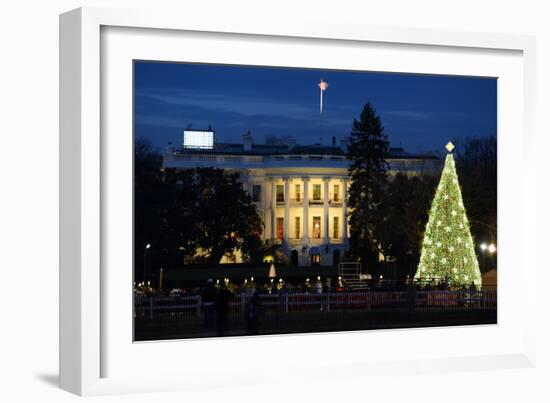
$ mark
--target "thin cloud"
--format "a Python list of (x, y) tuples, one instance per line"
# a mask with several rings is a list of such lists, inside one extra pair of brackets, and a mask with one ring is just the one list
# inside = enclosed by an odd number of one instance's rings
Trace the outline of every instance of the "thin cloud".
[(431, 112), (420, 111), (408, 110), (389, 110), (387, 111), (383, 111), (382, 114), (398, 117), (402, 117), (412, 119), (420, 120), (424, 120), (428, 119), (432, 116)]
[(219, 112), (230, 112), (245, 116), (268, 115), (287, 118), (300, 119), (311, 117), (316, 113), (316, 106), (308, 106), (298, 103), (290, 103), (286, 100), (282, 101), (270, 100), (259, 97), (249, 97), (237, 96), (233, 94), (227, 95), (202, 91), (187, 90), (183, 91), (163, 88), (147, 88), (136, 93), (136, 97), (145, 100), (154, 101), (166, 105), (182, 107), (192, 107)]

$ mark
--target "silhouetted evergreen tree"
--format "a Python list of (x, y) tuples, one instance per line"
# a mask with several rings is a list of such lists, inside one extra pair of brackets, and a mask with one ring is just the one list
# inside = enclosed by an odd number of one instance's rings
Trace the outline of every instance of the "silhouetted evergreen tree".
[(381, 203), (383, 194), (387, 186), (387, 176), (388, 166), (386, 160), (389, 156), (389, 143), (380, 119), (372, 105), (368, 102), (363, 108), (358, 120), (354, 120), (350, 138), (350, 146), (348, 152), (348, 157), (352, 162), (349, 169), (350, 181), (349, 198), (348, 203), (350, 210), (349, 216), (350, 228), (350, 254), (364, 264), (376, 259), (378, 253), (382, 251), (378, 232), (383, 222), (381, 211)]

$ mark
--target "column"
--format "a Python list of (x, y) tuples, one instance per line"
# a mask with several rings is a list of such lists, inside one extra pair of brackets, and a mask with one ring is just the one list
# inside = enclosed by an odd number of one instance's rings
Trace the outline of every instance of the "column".
[(302, 238), (305, 244), (309, 244), (309, 236), (308, 232), (309, 228), (309, 198), (308, 187), (309, 177), (305, 176), (302, 178), (303, 184), (302, 189), (303, 187), (303, 208), (302, 227), (303, 225)]
[(324, 209), (323, 232), (323, 242), (328, 244), (329, 240), (329, 206), (328, 202), (329, 198), (329, 177), (323, 177), (323, 183), (324, 187), (323, 192), (323, 205)]
[(276, 181), (274, 177), (271, 178), (272, 185), (271, 198), (272, 198), (271, 209), (271, 239), (274, 240), (276, 239)]
[(284, 182), (285, 186), (284, 191), (285, 204), (284, 227), (284, 239), (288, 241), (289, 237), (289, 231), (290, 225), (289, 227), (290, 215), (290, 190), (289, 177), (284, 177)]
[(347, 243), (348, 237), (348, 227), (347, 206), (347, 194), (348, 178), (344, 176), (343, 181), (343, 206), (342, 210), (343, 216), (342, 223), (343, 221), (343, 241)]

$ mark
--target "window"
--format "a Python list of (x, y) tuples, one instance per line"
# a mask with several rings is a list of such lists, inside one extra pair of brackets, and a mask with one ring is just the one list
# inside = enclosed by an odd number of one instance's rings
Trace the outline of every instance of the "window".
[(339, 185), (335, 184), (333, 188), (333, 201), (335, 202), (339, 202), (340, 200), (339, 189)]
[(319, 184), (314, 184), (313, 187), (313, 200), (318, 201), (322, 200), (321, 199), (321, 185)]
[(296, 184), (295, 187), (295, 198), (297, 202), (300, 202), (301, 200), (300, 187), (301, 189), (300, 184)]
[(335, 216), (333, 219), (333, 238), (339, 238), (339, 217)]
[(284, 202), (284, 185), (276, 185), (276, 202), (280, 203)]
[(320, 238), (321, 236), (321, 230), (320, 226), (321, 218), (322, 217), (316, 216), (314, 217), (313, 218), (313, 230), (312, 237), (315, 238)]
[(282, 240), (284, 237), (284, 219), (283, 217), (279, 217), (277, 218), (276, 227), (276, 235), (277, 239)]
[(301, 217), (297, 216), (295, 218), (295, 238), (298, 239), (300, 238), (300, 218)]
[(261, 192), (262, 188), (261, 185), (257, 185), (255, 183), (252, 187), (252, 201), (255, 202), (261, 202)]

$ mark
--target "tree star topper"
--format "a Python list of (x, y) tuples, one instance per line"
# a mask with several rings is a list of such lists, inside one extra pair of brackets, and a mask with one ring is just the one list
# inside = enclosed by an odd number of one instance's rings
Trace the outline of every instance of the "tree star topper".
[(449, 153), (452, 152), (452, 151), (455, 147), (451, 141), (449, 141), (446, 146), (445, 146)]

